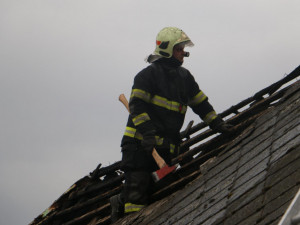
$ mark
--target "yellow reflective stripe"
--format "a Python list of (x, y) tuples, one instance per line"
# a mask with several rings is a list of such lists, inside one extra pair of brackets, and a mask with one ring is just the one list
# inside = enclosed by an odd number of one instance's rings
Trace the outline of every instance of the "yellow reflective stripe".
[(124, 135), (127, 136), (134, 138), (135, 137), (136, 129), (130, 127), (126, 127)]
[(205, 123), (209, 124), (217, 117), (217, 113), (215, 111), (211, 111), (213, 112), (208, 113), (203, 120), (204, 120)]
[(151, 103), (153, 104), (164, 108), (170, 110), (184, 114), (186, 113), (187, 108), (186, 106), (174, 101), (170, 101), (167, 99), (156, 95), (151, 99)]
[[(127, 137), (135, 138), (139, 140), (143, 140), (143, 139), (142, 135), (138, 132), (137, 131), (135, 128), (130, 127), (126, 127), (125, 131), (124, 136), (129, 136)], [(155, 136), (156, 141), (156, 145), (162, 145), (164, 140), (165, 139), (158, 136)]]
[(139, 89), (132, 89), (130, 100), (135, 97), (139, 98), (148, 103), (152, 102), (151, 103), (153, 104), (164, 108), (170, 110), (184, 114), (185, 114), (187, 110), (187, 106), (174, 101), (169, 101), (168, 99), (155, 95), (151, 100), (151, 94), (143, 90)]
[(140, 114), (132, 119), (133, 122), (135, 126), (137, 126), (145, 122), (150, 120), (150, 118), (148, 114), (147, 113), (143, 113), (141, 114)]
[(148, 103), (150, 102), (151, 97), (150, 93), (147, 92), (140, 89), (132, 89), (131, 96), (130, 95), (130, 100), (135, 97), (139, 98), (143, 100)]
[(135, 138), (141, 140), (143, 139), (141, 134), (138, 132), (137, 132), (135, 128), (130, 127), (126, 127), (124, 134), (124, 136), (129, 136), (127, 137)]
[(129, 203), (125, 203), (125, 205), (124, 212), (127, 213), (140, 211), (141, 209), (145, 207), (145, 205), (140, 205)]
[[(138, 132), (137, 131), (135, 128), (130, 127), (126, 127), (126, 129), (124, 135), (125, 136), (132, 137), (130, 138), (135, 138), (139, 140), (143, 140), (143, 139), (142, 135)], [(156, 145), (158, 146), (163, 145), (164, 139), (164, 138), (157, 136), (155, 136), (156, 141)], [(172, 144), (170, 144), (170, 153), (173, 154), (174, 154), (176, 149), (176, 145)]]
[(194, 106), (199, 104), (208, 98), (207, 97), (201, 90), (197, 95), (193, 97), (189, 103), (190, 106)]
[(158, 136), (155, 136), (157, 146), (158, 145), (162, 145), (163, 143), (163, 141), (164, 139)]
[(142, 135), (138, 132), (137, 133), (136, 131), (135, 138), (139, 140), (143, 140), (143, 139)]
[(175, 150), (175, 145), (174, 144), (170, 144), (170, 153), (173, 154), (174, 154)]

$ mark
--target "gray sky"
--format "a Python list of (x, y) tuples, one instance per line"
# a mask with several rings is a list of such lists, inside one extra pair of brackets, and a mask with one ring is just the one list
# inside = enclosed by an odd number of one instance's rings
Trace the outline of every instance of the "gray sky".
[[(154, 50), (156, 34), (165, 26), (175, 26), (183, 29), (196, 45), (188, 50), (191, 54), (190, 58), (186, 58), (184, 66), (189, 69), (218, 112), (222, 111), (250, 96), (256, 92), (282, 78), (300, 64), (300, 28), (299, 23), (300, 1), (296, 0), (229, 0), (225, 1), (193, 0), (180, 1), (172, 0), (157, 1), (135, 0), (112, 0), (108, 1), (94, 0), (0, 0), (0, 148), (0, 175), (1, 179), (0, 194), (0, 224), (11, 225), (28, 224), (45, 209), (76, 181), (90, 172), (100, 163), (106, 166), (121, 159), (120, 142), (127, 120), (127, 112), (118, 99), (120, 92), (129, 96), (134, 76), (147, 65), (143, 59)], [(200, 121), (189, 109), (185, 124), (192, 119), (196, 122)]]

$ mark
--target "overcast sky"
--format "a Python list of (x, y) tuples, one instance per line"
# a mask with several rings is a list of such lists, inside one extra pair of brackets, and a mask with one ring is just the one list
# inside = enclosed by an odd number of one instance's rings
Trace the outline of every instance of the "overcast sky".
[[(134, 76), (147, 65), (144, 61), (145, 57), (154, 51), (156, 34), (165, 26), (175, 26), (183, 29), (196, 45), (188, 50), (192, 54), (186, 59), (184, 65), (193, 75), (217, 112), (221, 112), (251, 96), (256, 92), (282, 78), (296, 68), (300, 63), (300, 0), (294, 0), (215, 0), (188, 0), (184, 1), (168, 0), (158, 1), (136, 0), (18, 0), (0, 0), (0, 143), (0, 225), (17, 225), (28, 224), (48, 207), (75, 182), (96, 168), (99, 163), (107, 166), (121, 159), (120, 142), (127, 120), (127, 112), (118, 99), (120, 92), (129, 96)], [(197, 124), (200, 120), (189, 109), (185, 124), (193, 119)]]

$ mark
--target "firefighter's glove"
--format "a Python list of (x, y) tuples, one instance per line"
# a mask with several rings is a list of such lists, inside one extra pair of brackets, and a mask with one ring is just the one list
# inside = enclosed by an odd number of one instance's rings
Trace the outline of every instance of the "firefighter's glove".
[(216, 118), (216, 119), (212, 121), (210, 125), (209, 125), (211, 129), (217, 132), (222, 133), (228, 133), (232, 131), (233, 125), (229, 124), (230, 123), (226, 123), (219, 117)]
[(147, 155), (151, 156), (152, 154), (153, 148), (154, 148), (156, 144), (155, 133), (154, 131), (147, 131), (147, 132), (143, 134), (143, 141), (142, 139), (141, 143), (143, 150), (147, 152)]
[(222, 122), (218, 128), (217, 126), (217, 130), (222, 133), (230, 133), (232, 131), (233, 127), (234, 126), (228, 123), (223, 122), (223, 124)]

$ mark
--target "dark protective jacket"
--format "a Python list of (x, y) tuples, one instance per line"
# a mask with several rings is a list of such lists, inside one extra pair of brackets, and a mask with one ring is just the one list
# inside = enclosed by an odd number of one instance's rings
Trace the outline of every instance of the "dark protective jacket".
[(128, 119), (127, 126), (122, 140), (121, 147), (126, 149), (126, 146), (141, 140), (146, 132), (151, 131), (155, 132), (156, 144), (158, 146), (167, 144), (170, 148), (170, 152), (174, 153), (175, 147), (181, 141), (180, 136), (180, 130), (184, 122), (185, 115), (188, 105), (205, 122), (209, 124), (218, 117), (212, 106), (208, 101), (208, 98), (200, 89), (194, 78), (188, 70), (182, 67), (178, 61), (172, 58), (170, 59), (163, 58), (156, 61), (144, 69), (136, 75), (132, 89), (129, 104), (131, 114)]

